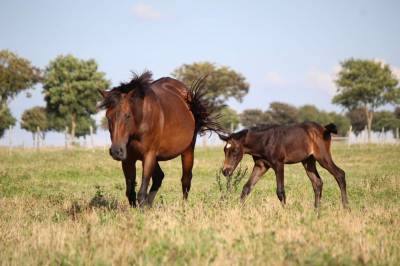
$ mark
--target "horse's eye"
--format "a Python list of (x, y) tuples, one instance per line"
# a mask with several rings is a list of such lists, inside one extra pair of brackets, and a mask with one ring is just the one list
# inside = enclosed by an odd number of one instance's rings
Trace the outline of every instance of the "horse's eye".
[(130, 114), (125, 114), (125, 118), (126, 120), (130, 118), (131, 117)]

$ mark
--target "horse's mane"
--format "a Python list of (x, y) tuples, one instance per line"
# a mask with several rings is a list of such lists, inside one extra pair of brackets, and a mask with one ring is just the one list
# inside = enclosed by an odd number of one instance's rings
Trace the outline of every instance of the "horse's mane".
[(261, 124), (250, 128), (249, 129), (250, 131), (257, 132), (264, 131), (280, 126), (276, 124)]
[(148, 90), (153, 82), (152, 78), (152, 74), (150, 71), (146, 71), (139, 75), (132, 71), (133, 77), (129, 82), (122, 82), (119, 86), (115, 87), (109, 91), (107, 91), (103, 100), (99, 105), (99, 108), (108, 108), (116, 105), (119, 101), (122, 93), (128, 93), (133, 90), (138, 91), (141, 96), (144, 96), (146, 90)]

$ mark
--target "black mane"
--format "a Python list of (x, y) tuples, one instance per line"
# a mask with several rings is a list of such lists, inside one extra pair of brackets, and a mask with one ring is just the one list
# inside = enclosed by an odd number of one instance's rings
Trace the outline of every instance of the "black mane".
[(146, 71), (139, 75), (133, 72), (133, 76), (130, 82), (120, 83), (120, 85), (106, 92), (105, 96), (103, 100), (99, 105), (99, 108), (109, 108), (117, 105), (121, 98), (121, 93), (129, 93), (130, 91), (137, 90), (141, 96), (144, 96), (146, 90), (148, 90), (153, 82), (152, 78), (152, 74), (150, 71)]
[(264, 131), (280, 126), (277, 124), (263, 124), (259, 125), (249, 128), (250, 131), (257, 132)]

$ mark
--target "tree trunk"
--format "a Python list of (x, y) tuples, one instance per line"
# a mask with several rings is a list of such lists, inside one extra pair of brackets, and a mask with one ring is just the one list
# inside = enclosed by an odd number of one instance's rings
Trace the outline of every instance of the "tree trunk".
[(371, 140), (372, 123), (373, 117), (373, 111), (369, 110), (367, 106), (365, 107), (365, 111), (367, 122), (367, 128), (368, 138), (368, 142), (372, 141)]
[(75, 141), (76, 123), (76, 114), (72, 114), (71, 125), (71, 142), (73, 143)]

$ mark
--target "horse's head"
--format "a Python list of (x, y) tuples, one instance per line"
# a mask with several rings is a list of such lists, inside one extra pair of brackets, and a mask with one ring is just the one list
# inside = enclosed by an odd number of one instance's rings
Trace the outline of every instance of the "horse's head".
[(242, 131), (240, 132), (231, 134), (227, 136), (225, 135), (219, 134), (220, 139), (226, 142), (226, 144), (224, 148), (225, 158), (223, 167), (222, 172), (224, 176), (230, 176), (236, 168), (241, 160), (242, 160), (244, 153), (244, 146), (243, 148), (244, 137), (247, 132), (248, 131)]
[(109, 150), (110, 154), (113, 159), (121, 161), (126, 159), (127, 155), (127, 145), (131, 136), (135, 133), (136, 127), (134, 116), (133, 107), (133, 97), (134, 91), (127, 93), (122, 93), (114, 91), (108, 92), (102, 91), (104, 92), (100, 92), (104, 98), (103, 102), (107, 102), (106, 111), (106, 117), (108, 121), (108, 126), (111, 140), (112, 144)]
[(150, 87), (152, 80), (152, 76), (151, 72), (147, 71), (140, 75), (141, 76), (135, 74), (130, 82), (121, 84), (120, 86), (116, 87), (109, 91), (99, 91), (103, 98), (103, 100), (98, 107), (106, 109), (106, 116), (112, 144), (109, 150), (111, 156), (116, 160), (122, 161), (126, 159), (127, 155), (127, 146), (131, 138), (137, 131), (139, 126), (138, 123), (142, 117), (142, 111), (141, 111), (146, 91)]

